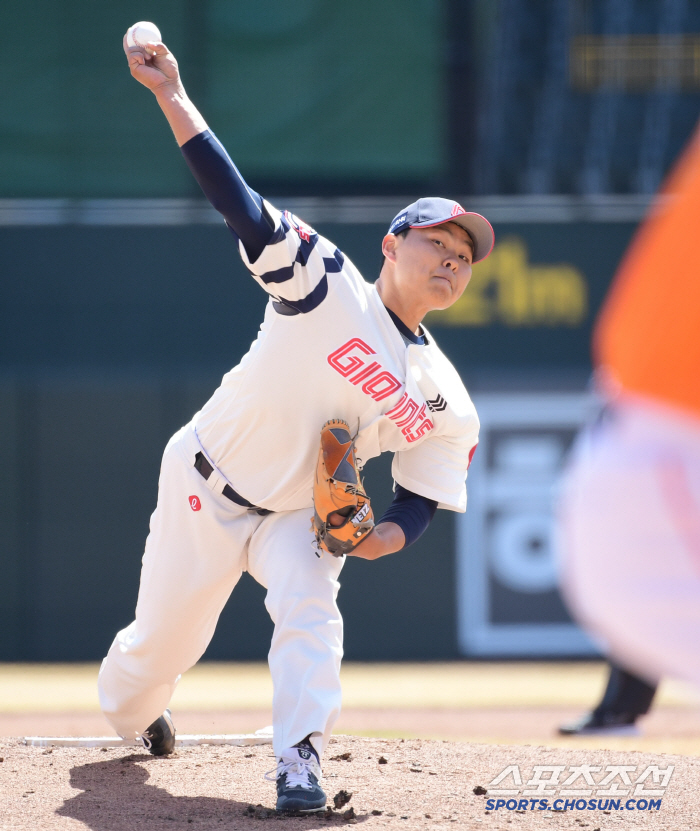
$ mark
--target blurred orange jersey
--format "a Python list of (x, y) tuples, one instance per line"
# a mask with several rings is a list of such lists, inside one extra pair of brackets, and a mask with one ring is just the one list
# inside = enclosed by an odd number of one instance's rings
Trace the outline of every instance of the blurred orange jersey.
[(669, 178), (664, 189), (665, 198), (642, 225), (620, 266), (598, 321), (594, 337), (595, 362), (625, 390), (659, 399), (700, 416), (700, 129), (693, 138)]

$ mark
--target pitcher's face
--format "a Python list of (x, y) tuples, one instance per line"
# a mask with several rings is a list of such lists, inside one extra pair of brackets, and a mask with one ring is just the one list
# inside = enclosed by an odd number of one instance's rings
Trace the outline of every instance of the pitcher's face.
[(461, 296), (471, 278), (473, 251), (470, 235), (461, 227), (451, 221), (434, 227), (424, 228), (412, 228), (404, 237), (386, 236), (383, 245), (385, 256), (392, 259), (394, 266), (391, 280), (403, 301), (419, 308), (422, 315), (430, 311), (448, 308)]

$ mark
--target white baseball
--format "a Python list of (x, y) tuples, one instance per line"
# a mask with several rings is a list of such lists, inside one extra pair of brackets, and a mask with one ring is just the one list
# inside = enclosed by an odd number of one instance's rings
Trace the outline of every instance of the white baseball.
[(158, 28), (154, 23), (146, 21), (140, 21), (129, 28), (127, 32), (127, 46), (132, 47), (136, 46), (144, 49), (148, 42), (162, 42), (161, 34)]

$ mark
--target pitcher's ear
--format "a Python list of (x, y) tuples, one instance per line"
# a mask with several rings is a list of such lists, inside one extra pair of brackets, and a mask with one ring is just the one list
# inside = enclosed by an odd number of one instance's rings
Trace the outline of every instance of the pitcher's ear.
[(382, 252), (385, 258), (391, 262), (396, 262), (396, 256), (397, 236), (389, 232), (382, 240)]

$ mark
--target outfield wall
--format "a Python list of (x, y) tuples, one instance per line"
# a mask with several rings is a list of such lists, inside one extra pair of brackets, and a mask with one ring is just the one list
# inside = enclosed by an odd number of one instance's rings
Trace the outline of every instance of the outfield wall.
[[(115, 630), (129, 622), (135, 601), (140, 561), (150, 513), (155, 505), (159, 459), (168, 437), (197, 410), (254, 338), (266, 299), (241, 266), (230, 234), (200, 202), (6, 202), (0, 203), (0, 234), (5, 292), (0, 321), (0, 475), (2, 479), (0, 567), (0, 660), (93, 660), (103, 655)], [(474, 206), (494, 218), (498, 244), (491, 259), (475, 269), (472, 286), (458, 306), (428, 322), (439, 343), (459, 368), (475, 396), (520, 392), (540, 394), (583, 393), (590, 370), (588, 345), (593, 318), (645, 205), (638, 201), (494, 200)], [(475, 599), (459, 589), (455, 533), (462, 533), (452, 514), (440, 511), (428, 534), (407, 551), (376, 563), (350, 561), (344, 569), (340, 602), (346, 621), (346, 651), (350, 659), (443, 659), (465, 654), (527, 654), (527, 650), (472, 648), (462, 628)], [(380, 241), (387, 223), (405, 200), (288, 200), (288, 204), (341, 247), (370, 279), (377, 273)], [(251, 659), (264, 657), (271, 632), (259, 587), (245, 576), (224, 613), (208, 658)], [(388, 459), (368, 464), (368, 481), (379, 515), (391, 497)], [(493, 573), (492, 565), (461, 547), (459, 580)], [(542, 604), (519, 605), (529, 611), (515, 623), (536, 622)], [(533, 654), (568, 654), (565, 648), (535, 650)]]

